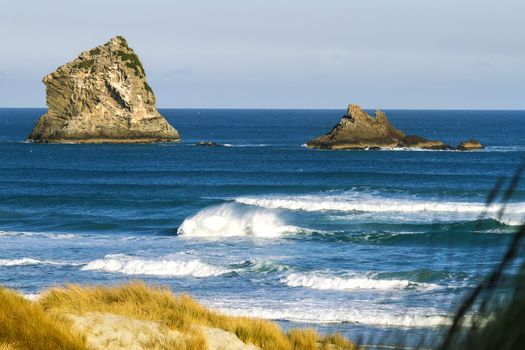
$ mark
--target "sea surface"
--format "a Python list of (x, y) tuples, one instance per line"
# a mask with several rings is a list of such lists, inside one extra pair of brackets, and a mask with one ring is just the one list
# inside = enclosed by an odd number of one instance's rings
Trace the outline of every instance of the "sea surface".
[[(389, 342), (388, 335), (400, 331), (408, 344), (416, 344), (423, 335), (435, 336), (441, 332), (463, 296), (499, 261), (516, 226), (524, 221), (525, 211), (525, 185), (519, 184), (503, 217), (498, 217), (498, 205), (488, 208), (486, 217), (480, 217), (487, 195), (500, 177), (511, 177), (525, 155), (525, 111), (432, 111), (398, 110), (385, 111), (393, 123), (408, 134), (416, 134), (454, 144), (474, 137), (487, 146), (485, 150), (468, 152), (400, 150), (366, 151), (324, 151), (307, 149), (303, 144), (313, 137), (328, 132), (346, 111), (340, 110), (161, 109), (161, 113), (182, 133), (182, 143), (122, 145), (35, 144), (23, 142), (44, 109), (0, 109), (0, 283), (35, 298), (44, 288), (71, 283), (111, 285), (139, 279), (149, 283), (167, 285), (176, 293), (189, 293), (205, 305), (230, 314), (260, 317), (278, 321), (284, 327), (307, 326), (325, 333), (338, 331), (356, 340)], [(219, 147), (195, 146), (197, 141), (213, 141), (224, 145)]]

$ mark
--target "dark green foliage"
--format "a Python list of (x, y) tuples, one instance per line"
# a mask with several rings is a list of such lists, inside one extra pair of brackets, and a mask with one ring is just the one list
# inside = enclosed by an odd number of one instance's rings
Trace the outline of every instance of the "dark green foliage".
[(144, 86), (146, 90), (153, 94), (153, 91), (147, 82), (144, 82)]
[(145, 72), (141, 62), (137, 55), (132, 51), (129, 53), (119, 50), (114, 52), (114, 54), (118, 56), (122, 61), (126, 63), (126, 66), (132, 68), (138, 76), (144, 76)]
[(88, 52), (92, 55), (96, 55), (100, 53), (100, 49), (99, 48), (95, 48), (91, 50)]
[(128, 44), (125, 38), (124, 37), (119, 35), (119, 36), (116, 37), (120, 42), (122, 45), (128, 47)]
[(91, 60), (86, 60), (75, 64), (73, 67), (74, 68), (83, 69), (87, 69), (92, 67), (94, 63), (94, 59), (89, 59)]

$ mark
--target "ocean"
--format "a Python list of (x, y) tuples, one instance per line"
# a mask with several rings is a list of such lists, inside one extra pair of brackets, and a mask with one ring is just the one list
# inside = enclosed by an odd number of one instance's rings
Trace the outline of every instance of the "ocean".
[[(407, 344), (417, 344), (423, 335), (439, 335), (450, 321), (450, 316), (462, 299), (501, 258), (517, 225), (525, 220), (525, 184), (519, 184), (503, 217), (498, 218), (498, 206), (489, 207), (486, 217), (480, 217), (487, 196), (499, 178), (512, 176), (525, 155), (525, 111), (448, 111), (386, 110), (390, 120), (402, 131), (455, 144), (475, 137), (487, 147), (473, 152), (398, 150), (366, 151), (328, 151), (307, 149), (304, 144), (313, 137), (328, 132), (346, 111), (342, 110), (188, 109), (160, 109), (161, 113), (180, 131), (183, 141), (176, 144), (129, 144), (119, 145), (35, 144), (23, 142), (45, 109), (0, 109), (0, 283), (32, 297), (49, 287), (71, 283), (112, 285), (136, 279), (168, 286), (176, 293), (189, 293), (206, 306), (231, 314), (266, 318), (277, 321), (284, 327), (313, 327), (323, 333), (340, 332), (352, 339), (389, 341), (387, 335), (401, 331)], [(217, 147), (195, 146), (198, 141), (212, 141), (224, 145)]]

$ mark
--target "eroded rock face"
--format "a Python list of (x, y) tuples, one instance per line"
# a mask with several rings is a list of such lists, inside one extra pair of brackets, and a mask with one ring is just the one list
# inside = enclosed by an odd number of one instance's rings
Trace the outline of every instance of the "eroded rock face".
[(367, 149), (372, 150), (377, 149), (402, 147), (403, 148), (413, 148), (435, 150), (467, 150), (467, 147), (474, 147), (473, 140), (462, 143), (456, 148), (439, 141), (431, 140), (415, 135), (410, 135), (406, 136), (403, 132), (395, 128), (388, 120), (385, 114), (379, 110), (375, 112), (375, 117), (370, 116), (357, 105), (349, 105), (346, 114), (336, 126), (329, 133), (313, 139), (306, 143), (309, 148), (330, 149)]
[(179, 134), (156, 109), (156, 101), (152, 90), (147, 83), (144, 69), (138, 57), (121, 36), (116, 36), (105, 44), (81, 53), (78, 58), (60, 67), (54, 72), (43, 78), (46, 87), (47, 113), (40, 118), (28, 139), (35, 142), (70, 143), (106, 143), (172, 142), (181, 140)]

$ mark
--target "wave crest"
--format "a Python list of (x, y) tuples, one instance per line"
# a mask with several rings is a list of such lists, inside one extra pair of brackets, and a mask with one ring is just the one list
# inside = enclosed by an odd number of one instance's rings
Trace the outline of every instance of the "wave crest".
[[(427, 220), (431, 218), (448, 221), (463, 220), (476, 220), (481, 213), (485, 211), (489, 217), (496, 219), (501, 206), (496, 204), (486, 208), (485, 203), (473, 202), (426, 200), (415, 198), (390, 198), (385, 196), (350, 191), (337, 194), (300, 195), (254, 197), (239, 197), (235, 199), (237, 203), (269, 209), (281, 209), (310, 212), (356, 212), (388, 214), (392, 213), (396, 215), (387, 215), (386, 218), (399, 220), (408, 215), (410, 219), (418, 219), (413, 216), (419, 214), (421, 220)], [(520, 202), (507, 204), (505, 215), (497, 221), (503, 224), (510, 225), (519, 225), (523, 223), (525, 212), (525, 203)]]
[(299, 274), (295, 273), (289, 275), (282, 279), (283, 283), (290, 287), (303, 287), (312, 289), (327, 290), (358, 290), (362, 289), (367, 290), (391, 290), (414, 289), (421, 289), (428, 290), (440, 288), (437, 284), (411, 282), (410, 280), (388, 279), (375, 279), (361, 276), (349, 277), (343, 277), (325, 276), (317, 273), (309, 274)]
[(334, 307), (330, 309), (313, 306), (297, 305), (280, 305), (279, 309), (274, 309), (267, 307), (255, 307), (246, 305), (234, 308), (230, 305), (211, 305), (216, 309), (229, 315), (268, 319), (273, 320), (286, 320), (294, 322), (309, 323), (352, 323), (392, 327), (436, 327), (451, 324), (451, 317), (440, 314), (435, 310), (421, 308), (421, 309), (412, 308), (408, 314), (406, 311), (384, 310), (379, 311), (369, 310), (360, 310), (355, 308), (347, 309), (342, 309)]
[(277, 237), (287, 233), (296, 232), (297, 228), (286, 225), (280, 217), (275, 212), (265, 209), (258, 209), (242, 207), (233, 203), (227, 203), (221, 205), (203, 209), (193, 216), (186, 218), (178, 229), (178, 234), (186, 236), (217, 237), (245, 236), (266, 237)]
[(23, 257), (25, 258), (13, 259), (0, 259), (0, 266), (12, 267), (13, 266), (39, 265), (53, 265), (62, 266), (71, 265), (69, 266), (81, 265), (77, 263), (71, 263), (59, 261), (43, 260), (29, 258)]
[(138, 275), (173, 276), (209, 277), (218, 276), (230, 272), (229, 270), (202, 262), (196, 259), (192, 260), (177, 260), (166, 258), (156, 259), (147, 259), (129, 256), (122, 254), (117, 254), (113, 255), (107, 255), (102, 259), (95, 260), (80, 268), (83, 270), (96, 270), (126, 274), (127, 275)]

